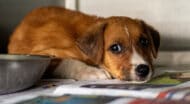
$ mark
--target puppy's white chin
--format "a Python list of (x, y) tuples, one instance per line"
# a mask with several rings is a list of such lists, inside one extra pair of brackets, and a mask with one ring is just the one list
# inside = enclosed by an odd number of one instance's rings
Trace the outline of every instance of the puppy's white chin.
[(141, 80), (137, 78), (136, 80), (127, 81), (128, 83), (137, 84), (142, 84), (148, 82), (151, 78), (152, 77), (148, 78), (144, 79), (146, 80)]

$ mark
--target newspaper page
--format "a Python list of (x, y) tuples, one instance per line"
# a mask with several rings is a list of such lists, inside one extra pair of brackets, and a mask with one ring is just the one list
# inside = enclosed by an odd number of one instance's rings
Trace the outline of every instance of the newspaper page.
[[(184, 100), (183, 104), (190, 103), (190, 89), (189, 72), (188, 74), (186, 70), (185, 73), (175, 73), (171, 72), (167, 73), (162, 73), (161, 76), (154, 78), (154, 80), (147, 83), (141, 84), (132, 84), (128, 82), (114, 79), (112, 80), (107, 80), (85, 81), (77, 81), (70, 79), (65, 80), (63, 79), (50, 79), (42, 80), (39, 84), (34, 86), (31, 88), (18, 92), (10, 94), (2, 95), (0, 97), (0, 103), (3, 104), (16, 104), (14, 103), (23, 104), (45, 104), (42, 102), (51, 102), (47, 104), (53, 104), (58, 101), (66, 102), (67, 101), (81, 99), (85, 101), (85, 100), (89, 100), (93, 102), (92, 104), (101, 104), (100, 102), (104, 102), (103, 104), (107, 103), (108, 104), (139, 104), (137, 103), (126, 103), (129, 102), (134, 102), (143, 101), (148, 102), (154, 100), (158, 102), (163, 101), (167, 102), (168, 100), (175, 101), (179, 101)], [(122, 102), (123, 100), (123, 103), (113, 103), (116, 102)], [(102, 101), (96, 103), (94, 102), (98, 101), (100, 100)], [(42, 103), (36, 103), (40, 101)], [(77, 103), (72, 103), (75, 104)], [(151, 103), (146, 103), (149, 104)], [(171, 103), (174, 104), (176, 103)]]

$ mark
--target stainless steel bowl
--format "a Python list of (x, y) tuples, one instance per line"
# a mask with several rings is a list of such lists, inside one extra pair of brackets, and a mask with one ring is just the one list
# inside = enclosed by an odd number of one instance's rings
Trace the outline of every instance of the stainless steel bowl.
[(47, 67), (49, 65), (51, 57), (32, 55), (0, 55), (0, 94), (4, 94), (14, 92), (25, 89), (32, 86), (33, 85), (39, 80)]

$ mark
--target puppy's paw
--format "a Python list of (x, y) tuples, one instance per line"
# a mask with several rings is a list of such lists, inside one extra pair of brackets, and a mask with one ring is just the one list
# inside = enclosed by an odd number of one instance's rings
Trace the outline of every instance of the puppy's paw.
[(76, 80), (98, 80), (107, 79), (111, 79), (111, 77), (108, 72), (107, 72), (103, 69), (92, 67), (87, 67), (87, 69), (85, 69), (85, 71), (81, 73), (79, 73)]

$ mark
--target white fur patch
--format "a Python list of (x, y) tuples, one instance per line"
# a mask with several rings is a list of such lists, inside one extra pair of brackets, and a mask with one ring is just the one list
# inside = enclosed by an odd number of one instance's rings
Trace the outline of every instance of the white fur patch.
[(129, 38), (129, 32), (127, 27), (128, 26), (124, 27), (126, 33)]
[(142, 64), (148, 65), (147, 64), (147, 63), (143, 58), (143, 57), (139, 55), (135, 49), (133, 47), (133, 53), (131, 59), (131, 61), (132, 65), (136, 66)]

